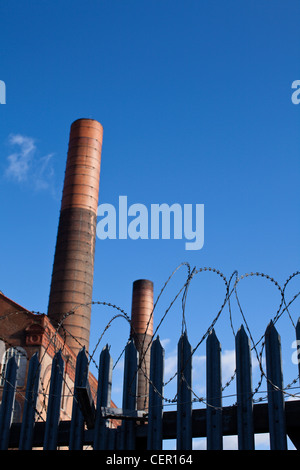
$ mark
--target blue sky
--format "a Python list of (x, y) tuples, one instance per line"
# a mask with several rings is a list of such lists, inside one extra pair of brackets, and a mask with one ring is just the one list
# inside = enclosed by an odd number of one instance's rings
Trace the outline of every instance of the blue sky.
[[(104, 129), (99, 203), (117, 204), (119, 195), (128, 196), (128, 204), (141, 203), (148, 207), (154, 203), (205, 204), (205, 246), (200, 251), (186, 251), (184, 240), (96, 240), (94, 299), (112, 302), (130, 313), (132, 281), (146, 277), (154, 282), (156, 296), (172, 271), (184, 260), (197, 268), (208, 266), (218, 269), (229, 278), (235, 269), (240, 274), (254, 271), (267, 273), (281, 284), (299, 268), (299, 245), (300, 107), (291, 102), (292, 82), (300, 78), (300, 32), (299, 28), (300, 6), (298, 1), (236, 0), (190, 0), (68, 1), (11, 1), (0, 4), (0, 79), (6, 83), (6, 104), (0, 106), (0, 142), (1, 254), (0, 289), (9, 297), (31, 310), (46, 312), (48, 300), (70, 125), (77, 118), (85, 117), (100, 120)], [(194, 280), (189, 292), (186, 315), (190, 342), (195, 346), (219, 310), (225, 295), (224, 284), (214, 273), (201, 273)], [(250, 278), (240, 283), (241, 301), (254, 336), (259, 339), (271, 318), (275, 315), (280, 298), (274, 284), (261, 278)], [(168, 314), (159, 333), (165, 344), (170, 368), (181, 329), (181, 305), (179, 300)], [(129, 334), (127, 325), (118, 319), (109, 330), (104, 341), (112, 344), (112, 354), (116, 360)], [(176, 274), (162, 298), (154, 317), (156, 325), (185, 279), (186, 271), (183, 266)], [(93, 312), (91, 344), (95, 345), (106, 324), (116, 311), (95, 306)], [(227, 311), (216, 325), (216, 331), (225, 351), (233, 351), (233, 339)], [(278, 324), (279, 331), (287, 337), (286, 370), (290, 367), (291, 324), (285, 316)], [(299, 290), (296, 277), (289, 285), (288, 301)], [(242, 320), (235, 305), (234, 327), (236, 331)], [(16, 152), (23, 167), (12, 168)], [(295, 301), (291, 312), (295, 322), (298, 314)], [(205, 354), (199, 349), (199, 360)]]

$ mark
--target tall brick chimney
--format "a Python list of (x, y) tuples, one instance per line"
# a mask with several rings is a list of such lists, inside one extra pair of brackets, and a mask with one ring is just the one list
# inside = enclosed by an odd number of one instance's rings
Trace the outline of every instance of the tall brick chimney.
[(100, 123), (92, 119), (78, 119), (71, 125), (67, 160), (54, 260), (48, 308), (48, 315), (55, 327), (61, 322), (67, 312), (74, 310), (74, 314), (68, 315), (64, 320), (60, 333), (65, 336), (67, 345), (77, 354), (82, 347), (89, 348), (91, 307), (93, 284), (95, 246), (96, 234), (96, 220), (97, 214), (103, 129)]
[(150, 280), (140, 279), (142, 280), (137, 280), (133, 283), (132, 300), (131, 323), (131, 336), (139, 353), (139, 359), (141, 368), (138, 373), (138, 387), (137, 410), (145, 410), (148, 406), (148, 400), (149, 386), (148, 379), (150, 375), (150, 347), (148, 348), (153, 336), (153, 284)]

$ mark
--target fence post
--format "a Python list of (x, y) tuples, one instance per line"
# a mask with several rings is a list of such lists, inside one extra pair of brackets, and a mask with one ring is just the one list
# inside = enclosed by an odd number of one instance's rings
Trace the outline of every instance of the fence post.
[(286, 428), (285, 419), (285, 407), (283, 393), (283, 380), (281, 354), (281, 342), (280, 337), (271, 320), (265, 332), (266, 358), (267, 380), (268, 399), (269, 421), (270, 443), (271, 450), (286, 450), (287, 448)]
[(13, 407), (15, 395), (16, 383), (17, 365), (14, 357), (12, 357), (8, 360), (5, 377), (5, 382), (4, 386), (0, 411), (0, 450), (7, 450), (9, 442), (9, 437), (10, 429), (12, 418)]
[(71, 422), (69, 444), (69, 450), (81, 450), (83, 447), (84, 423), (84, 417), (79, 405), (76, 389), (78, 387), (85, 387), (87, 382), (88, 372), (88, 360), (84, 346), (77, 355), (76, 364), (73, 401)]
[(62, 385), (64, 369), (64, 362), (60, 351), (55, 354), (52, 365), (49, 396), (47, 414), (45, 429), (44, 442), (44, 450), (56, 450), (57, 446), (58, 429), (60, 414)]
[[(295, 350), (298, 365), (299, 377), (299, 381), (300, 379), (300, 318), (298, 318), (298, 319), (295, 330), (296, 334), (296, 352)], [(300, 450), (300, 435), (299, 431), (292, 428), (287, 428), (287, 432), (288, 436), (291, 440), (297, 450)], [(293, 359), (293, 363), (295, 362)]]
[(222, 394), (221, 371), (221, 346), (213, 328), (209, 334), (206, 343), (206, 352), (207, 356), (206, 361), (207, 399), (207, 407), (206, 412), (207, 422), (207, 450), (220, 450), (223, 448), (222, 429)]
[(188, 450), (192, 449), (192, 389), (191, 391), (192, 383), (192, 349), (187, 337), (187, 333), (185, 331), (181, 336), (178, 344), (177, 387), (177, 450)]
[(93, 446), (94, 450), (103, 450), (107, 449), (108, 443), (108, 433), (107, 435), (109, 420), (102, 417), (101, 407), (110, 407), (111, 399), (112, 377), (112, 369), (113, 365), (111, 355), (110, 357), (109, 348), (107, 344), (103, 349), (100, 355), (100, 359), (98, 379), (97, 401), (96, 410), (96, 417), (94, 433), (94, 442)]
[(238, 440), (238, 446), (239, 450), (254, 450), (254, 439), (253, 416), (252, 385), (252, 369), (250, 347), (249, 339), (242, 324), (235, 337), (236, 353), (236, 370), (237, 392), (237, 418)]
[(37, 351), (30, 359), (27, 380), (26, 392), (25, 399), (19, 443), (19, 450), (28, 450), (32, 449), (32, 444), (35, 421), (36, 405), (38, 393), (39, 380), (40, 374), (40, 364)]
[(300, 346), (300, 319), (299, 317), (297, 322), (296, 329), (296, 345), (297, 357), (298, 363), (299, 381), (300, 381)]
[(153, 342), (151, 347), (150, 366), (149, 404), (148, 421), (147, 450), (162, 450), (162, 416), (163, 406), (162, 401), (163, 389), (164, 367), (164, 350), (160, 342), (159, 337), (157, 337)]
[[(138, 363), (138, 353), (133, 340), (129, 340), (126, 346), (125, 351), (124, 377), (123, 382), (123, 402), (122, 400), (123, 411), (128, 410), (132, 411), (136, 409), (137, 387)], [(123, 420), (121, 427), (119, 436), (120, 440), (120, 450), (135, 450), (135, 421)]]

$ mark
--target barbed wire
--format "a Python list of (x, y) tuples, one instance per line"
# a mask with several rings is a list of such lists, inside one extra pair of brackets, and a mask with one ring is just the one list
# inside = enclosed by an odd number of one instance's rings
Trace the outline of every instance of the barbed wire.
[[(141, 345), (142, 353), (140, 357), (136, 374), (140, 371), (145, 377), (146, 389), (150, 384), (156, 393), (160, 395), (165, 404), (174, 404), (178, 402), (177, 392), (173, 398), (167, 397), (156, 389), (149, 376), (149, 371), (145, 370), (144, 363), (145, 357), (167, 316), (177, 300), (181, 297), (181, 334), (187, 333), (188, 327), (186, 316), (186, 307), (189, 289), (192, 281), (199, 274), (209, 272), (217, 275), (223, 280), (225, 287), (224, 299), (214, 318), (192, 351), (188, 361), (190, 361), (200, 346), (214, 328), (226, 306), (228, 306), (230, 327), (234, 337), (235, 333), (233, 324), (231, 299), (233, 294), (251, 343), (251, 349), (254, 353), (260, 370), (260, 378), (257, 385), (252, 393), (253, 402), (263, 401), (265, 397), (254, 398), (257, 394), (261, 393), (260, 389), (264, 379), (270, 383), (269, 379), (263, 365), (263, 352), (265, 344), (265, 337), (262, 333), (259, 340), (255, 341), (241, 304), (237, 289), (239, 284), (246, 279), (251, 277), (264, 278), (276, 287), (280, 294), (280, 301), (277, 310), (270, 320), (275, 324), (285, 313), (295, 329), (296, 326), (289, 309), (300, 294), (298, 291), (288, 302), (286, 298), (286, 289), (289, 284), (300, 272), (296, 271), (287, 278), (282, 287), (274, 278), (267, 274), (259, 272), (251, 272), (239, 276), (237, 271), (233, 272), (228, 280), (220, 270), (211, 267), (191, 268), (188, 262), (184, 262), (177, 266), (163, 285), (158, 294), (146, 328), (147, 333), (155, 311), (164, 292), (175, 275), (184, 266), (187, 270), (186, 279), (172, 298), (160, 319), (150, 340), (145, 347), (145, 335)], [(39, 365), (42, 365), (51, 346), (57, 351), (61, 348), (61, 341), (55, 341), (59, 338), (63, 340), (63, 347), (65, 346), (67, 335), (71, 336), (78, 344), (80, 348), (84, 345), (65, 328), (65, 321), (70, 315), (74, 315), (79, 308), (90, 306), (105, 306), (117, 311), (106, 324), (98, 338), (92, 352), (86, 351), (89, 367), (92, 362), (98, 370), (99, 367), (95, 359), (95, 355), (106, 333), (116, 319), (124, 319), (130, 327), (131, 334), (135, 332), (129, 314), (120, 307), (112, 303), (104, 301), (93, 301), (88, 303), (75, 305), (73, 309), (63, 314), (53, 334), (46, 332), (48, 342), (39, 358)], [(39, 420), (46, 420), (43, 416), (47, 409), (49, 381), (44, 383), (46, 375), (39, 377), (39, 391), (40, 409), (35, 409)], [(41, 312), (33, 311), (26, 311), (22, 309), (6, 313), (0, 317), (0, 332), (1, 330), (1, 321), (9, 320), (10, 316), (22, 314), (45, 315)], [(299, 398), (299, 394), (289, 393), (298, 380), (298, 376), (280, 391), (290, 398)], [(71, 397), (76, 400), (73, 388), (68, 382), (61, 370), (63, 382), (68, 393), (62, 395), (66, 398)], [(0, 340), (4, 341), (7, 348), (14, 348), (29, 361), (27, 354), (13, 345), (11, 341), (1, 335)], [(187, 383), (183, 373), (184, 366), (181, 371), (176, 371), (163, 385), (163, 390), (180, 372), (180, 382)], [(206, 403), (206, 398), (200, 396), (190, 387), (193, 397), (192, 402)], [(225, 397), (225, 391), (235, 378), (236, 370), (222, 388), (222, 396)], [(113, 367), (115, 369), (124, 353), (127, 340)], [(17, 385), (16, 391), (23, 401), (27, 398)], [(3, 359), (0, 374), (2, 382), (6, 380), (4, 374)], [(145, 388), (145, 394), (140, 396), (147, 398), (148, 394)], [(271, 384), (274, 390), (278, 389), (275, 384)], [(74, 368), (74, 364), (70, 364), (70, 368)]]

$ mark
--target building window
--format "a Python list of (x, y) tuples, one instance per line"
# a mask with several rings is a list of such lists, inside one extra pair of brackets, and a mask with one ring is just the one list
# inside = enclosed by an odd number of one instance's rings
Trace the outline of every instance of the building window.
[(17, 379), (16, 386), (21, 387), (25, 385), (26, 374), (27, 362), (27, 355), (25, 349), (21, 347), (11, 347), (5, 351), (2, 357), (1, 365), (1, 369), (0, 386), (4, 386), (5, 382), (5, 376), (8, 362), (11, 357), (14, 357), (17, 365)]

